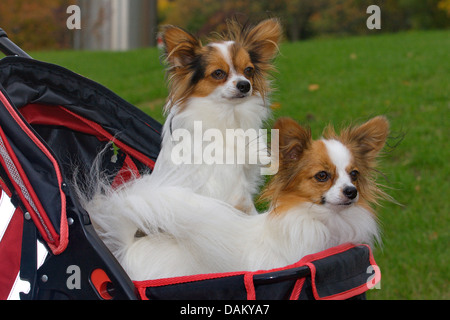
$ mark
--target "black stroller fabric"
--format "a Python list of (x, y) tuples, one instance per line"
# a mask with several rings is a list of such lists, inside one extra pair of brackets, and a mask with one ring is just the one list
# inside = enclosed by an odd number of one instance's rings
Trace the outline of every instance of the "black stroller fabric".
[[(75, 178), (82, 185), (98, 153), (104, 151), (100, 171), (105, 170), (111, 175), (111, 185), (124, 183), (130, 176), (130, 170), (136, 175), (151, 173), (160, 149), (160, 124), (104, 87), (92, 81), (59, 66), (21, 57), (4, 57), (0, 62), (0, 186), (11, 198), (17, 209), (0, 243), (0, 298), (6, 297), (20, 268), (20, 275), (31, 282), (31, 290), (27, 298), (38, 299), (178, 299), (345, 299), (359, 296), (380, 280), (380, 273), (368, 246), (347, 244), (306, 257), (293, 265), (274, 270), (198, 275), (185, 277), (132, 282), (96, 235), (90, 223), (89, 216), (80, 206), (71, 186)], [(33, 241), (37, 238), (27, 235), (35, 233), (29, 223), (34, 224), (38, 232), (36, 237), (45, 243), (50, 253), (42, 267), (36, 271), (26, 265), (35, 263)], [(67, 286), (69, 268), (75, 265), (82, 269), (81, 290)]]
[[(90, 225), (88, 214), (81, 207), (70, 187), (75, 178), (82, 187), (97, 154), (103, 150), (105, 154), (98, 169), (111, 175), (113, 184), (119, 184), (130, 178), (130, 172), (137, 176), (151, 172), (160, 148), (160, 124), (101, 85), (59, 66), (21, 57), (4, 57), (0, 62), (0, 186), (13, 201), (17, 209), (0, 244), (0, 274), (0, 284), (5, 283), (5, 289), (14, 283), (18, 264), (22, 268), (21, 253), (22, 227), (25, 228), (24, 214), (35, 224), (38, 234), (54, 257), (67, 253), (67, 247), (75, 251), (79, 243), (69, 246), (70, 233), (68, 223), (69, 213), (73, 216), (71, 222), (79, 218), (84, 227)], [(95, 246), (96, 254), (102, 255), (102, 248)], [(100, 260), (110, 260), (108, 253)], [(6, 290), (0, 290), (4, 298)], [(72, 242), (82, 241), (75, 238)]]
[(282, 268), (252, 272), (240, 272), (198, 275), (134, 282), (142, 299), (156, 300), (160, 299), (201, 300), (215, 300), (219, 299), (238, 300), (327, 300), (347, 299), (359, 296), (379, 282), (381, 275), (369, 247), (365, 245), (344, 244), (318, 253), (306, 256), (296, 263)]
[(0, 63), (0, 82), (12, 103), (24, 116), (28, 123), (32, 125), (37, 134), (43, 138), (65, 169), (65, 174), (70, 175), (76, 165), (91, 165), (93, 157), (99, 152), (97, 140), (102, 139), (104, 145), (112, 139), (119, 148), (121, 146), (136, 159), (135, 164), (140, 171), (152, 167), (160, 150), (160, 139), (161, 125), (144, 113), (102, 86), (90, 80), (58, 66), (29, 59), (16, 57), (5, 57)]

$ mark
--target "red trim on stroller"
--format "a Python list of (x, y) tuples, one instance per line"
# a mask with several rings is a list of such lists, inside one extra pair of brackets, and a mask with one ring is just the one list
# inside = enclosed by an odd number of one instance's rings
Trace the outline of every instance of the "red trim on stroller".
[(253, 273), (247, 272), (249, 273), (245, 273), (244, 278), (244, 283), (247, 294), (247, 300), (256, 300), (256, 293), (254, 284), (253, 279)]
[[(370, 263), (374, 269), (374, 280), (370, 283), (365, 283), (359, 286), (343, 292), (336, 294), (328, 296), (320, 296), (317, 289), (316, 284), (316, 269), (315, 265), (310, 262), (305, 264), (310, 268), (311, 272), (311, 276), (312, 288), (313, 294), (316, 300), (345, 300), (357, 295), (361, 294), (365, 292), (375, 286), (381, 279), (381, 275), (380, 270), (377, 265), (374, 259), (371, 248), (367, 244), (362, 244), (362, 246), (366, 246), (369, 250), (370, 253), (369, 258)], [(329, 254), (325, 255), (319, 258), (324, 258), (333, 255), (338, 254), (350, 248), (347, 246), (353, 247), (354, 245), (347, 244), (347, 245), (340, 246), (329, 249)], [(315, 256), (311, 261), (317, 260)]]
[(303, 288), (304, 283), (306, 278), (301, 278), (297, 280), (292, 291), (291, 295), (289, 299), (292, 300), (298, 300), (301, 292)]
[[(21, 165), (13, 151), (3, 130), (0, 127), (0, 134), (5, 148), (31, 199), (34, 204), (36, 211), (23, 193), (18, 191), (22, 188), (17, 182), (9, 171), (7, 173), (16, 190), (20, 198), (30, 215), (39, 231), (51, 249), (54, 254), (59, 254), (63, 252), (67, 246), (68, 242), (68, 229), (66, 213), (66, 197), (61, 188), (63, 181), (59, 166), (57, 161), (38, 138), (34, 134), (27, 125), (17, 113), (3, 93), (0, 91), (0, 100), (16, 122), (32, 141), (51, 162), (55, 172), (58, 181), (61, 203), (61, 211), (60, 234), (58, 235), (47, 215), (39, 199), (35, 193)], [(1, 156), (0, 160), (5, 169), (9, 167)]]
[(123, 166), (119, 171), (115, 177), (111, 185), (113, 189), (114, 188), (120, 187), (122, 184), (128, 181), (134, 177), (139, 177), (140, 175), (139, 170), (129, 155), (127, 154), (125, 158)]
[(16, 209), (0, 242), (0, 255), (3, 259), (0, 259), (0, 300), (6, 300), (8, 297), (14, 284), (20, 268), (22, 239), (23, 219), (23, 213), (19, 206)]
[(112, 141), (121, 149), (126, 153), (132, 156), (152, 169), (154, 168), (154, 161), (138, 151), (128, 146), (116, 138), (98, 124), (72, 112), (63, 106), (50, 106), (39, 104), (29, 104), (20, 109), (21, 113), (29, 124), (34, 124), (63, 126), (70, 129), (95, 136), (101, 141)]
[[(8, 175), (18, 193), (19, 197), (24, 204), (26, 209), (30, 214), (40, 233), (55, 255), (63, 252), (67, 246), (68, 242), (68, 229), (66, 213), (66, 197), (61, 188), (63, 181), (62, 175), (57, 161), (41, 141), (28, 126), (28, 124), (36, 124), (62, 126), (84, 133), (92, 135), (103, 141), (112, 141), (128, 155), (133, 157), (151, 168), (154, 168), (154, 161), (141, 153), (128, 146), (116, 138), (98, 124), (82, 117), (62, 106), (50, 106), (38, 104), (30, 104), (20, 109), (23, 119), (12, 106), (7, 98), (1, 92), (0, 100), (15, 121), (31, 140), (50, 161), (54, 169), (57, 179), (59, 187), (59, 194), (61, 201), (61, 208), (60, 234), (57, 233), (50, 220), (40, 200), (36, 194), (19, 161), (14, 153), (4, 132), (0, 129), (0, 134), (4, 147), (11, 161), (14, 165), (14, 169), (21, 180), (19, 184), (14, 178), (11, 172), (7, 172)], [(136, 167), (128, 156), (125, 164), (133, 171), (137, 171)], [(125, 167), (120, 177), (126, 180), (127, 176)], [(3, 158), (0, 161), (5, 168), (9, 167)], [(24, 195), (20, 186), (25, 187), (26, 191), (29, 195)]]
[[(141, 299), (145, 300), (149, 300), (146, 294), (146, 288), (175, 285), (190, 282), (229, 277), (239, 275), (244, 275), (244, 284), (248, 300), (252, 300), (256, 299), (255, 286), (253, 280), (254, 276), (260, 274), (276, 272), (304, 266), (308, 266), (311, 271), (311, 279), (314, 298), (319, 300), (332, 299), (347, 299), (363, 293), (380, 281), (381, 277), (380, 271), (373, 257), (372, 251), (369, 246), (364, 244), (358, 245), (347, 243), (320, 252), (303, 257), (300, 261), (288, 266), (269, 270), (250, 271), (219, 273), (203, 274), (141, 281), (135, 281), (133, 282), (139, 293)], [(369, 250), (369, 262), (374, 268), (375, 273), (373, 277), (374, 280), (370, 283), (365, 283), (357, 287), (329, 296), (320, 296), (316, 286), (316, 268), (313, 262), (319, 260), (335, 255), (359, 246), (366, 246)], [(304, 284), (306, 278), (299, 278), (295, 283), (290, 295), (290, 299), (298, 299)]]
[(169, 278), (165, 278), (150, 280), (137, 281), (133, 281), (133, 282), (139, 293), (141, 299), (145, 300), (149, 300), (146, 295), (145, 291), (147, 287), (156, 287), (177, 284), (206, 280), (214, 279), (232, 276), (245, 274), (245, 272), (230, 272), (226, 273), (219, 273), (203, 274), (184, 276)]

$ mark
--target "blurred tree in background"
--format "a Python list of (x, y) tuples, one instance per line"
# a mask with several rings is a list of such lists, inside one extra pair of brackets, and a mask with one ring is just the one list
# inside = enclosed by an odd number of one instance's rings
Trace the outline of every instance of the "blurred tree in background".
[(66, 18), (67, 20), (66, 8), (74, 1), (62, 0), (41, 0), (37, 1), (23, 0), (1, 0), (0, 5), (0, 27), (4, 29), (8, 35), (18, 45), (28, 50), (39, 49), (51, 49), (68, 48), (72, 45), (71, 40), (71, 36), (66, 27)]
[[(239, 0), (158, 0), (158, 20), (160, 24), (172, 24), (180, 26), (199, 36), (205, 36), (214, 31), (222, 32), (226, 27), (226, 19), (234, 18), (243, 23), (249, 22), (253, 23), (268, 17), (279, 17), (283, 23), (287, 40), (294, 41), (318, 36), (368, 34), (374, 32), (366, 28), (366, 21), (369, 15), (365, 12), (368, 6), (374, 4), (381, 8), (381, 29), (376, 32), (394, 32), (403, 30), (448, 28), (450, 24), (450, 0), (261, 0), (257, 1)], [(77, 0), (0, 0), (0, 25), (16, 43), (28, 50), (37, 49), (48, 49), (71, 48), (73, 33), (66, 28), (67, 8), (70, 4), (76, 4)]]
[(427, 29), (448, 28), (450, 24), (450, 0), (267, 0), (253, 1), (231, 0), (208, 0), (204, 1), (194, 0), (159, 0), (164, 4), (161, 13), (162, 22), (181, 26), (201, 36), (213, 30), (224, 30), (226, 19), (235, 17), (242, 22), (248, 20), (252, 22), (273, 16), (279, 17), (282, 21), (285, 28), (287, 39), (294, 41), (322, 35), (336, 35), (367, 34), (371, 32), (366, 26), (366, 21), (368, 17), (366, 10), (369, 5), (375, 4), (381, 8), (382, 27), (380, 32), (391, 32), (414, 29)]

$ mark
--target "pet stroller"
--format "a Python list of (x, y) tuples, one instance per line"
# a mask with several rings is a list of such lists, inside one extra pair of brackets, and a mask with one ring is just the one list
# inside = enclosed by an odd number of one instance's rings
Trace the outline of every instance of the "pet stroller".
[[(59, 66), (34, 60), (7, 38), (6, 33), (0, 28), (0, 49), (6, 56), (0, 62), (0, 186), (3, 191), (2, 201), (11, 201), (15, 208), (5, 229), (0, 231), (0, 299), (6, 299), (18, 277), (31, 283), (29, 292), (20, 294), (21, 299), (259, 299), (331, 299), (364, 298), (366, 291), (380, 280), (380, 272), (367, 245), (346, 244), (305, 257), (295, 264), (274, 270), (210, 274), (132, 282), (114, 257), (99, 238), (90, 222), (89, 215), (81, 206), (71, 186), (73, 179), (83, 180), (99, 151), (106, 149), (106, 156), (102, 158), (101, 169), (108, 172), (113, 185), (126, 180), (131, 169), (135, 174), (150, 174), (160, 149), (160, 124), (101, 85)], [(37, 240), (45, 245), (48, 253), (42, 265), (37, 266)], [(113, 140), (113, 148), (106, 147)], [(75, 174), (73, 167), (79, 168)]]

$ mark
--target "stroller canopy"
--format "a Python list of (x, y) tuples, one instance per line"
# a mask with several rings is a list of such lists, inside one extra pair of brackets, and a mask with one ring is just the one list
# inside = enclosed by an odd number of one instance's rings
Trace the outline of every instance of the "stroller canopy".
[[(21, 199), (43, 237), (55, 255), (62, 252), (67, 245), (67, 223), (66, 219), (67, 185), (74, 180), (73, 173), (76, 166), (78, 174), (77, 179), (85, 177), (96, 155), (111, 140), (120, 150), (114, 149), (115, 156), (110, 163), (105, 163), (105, 170), (110, 166), (121, 166), (125, 164), (140, 171), (152, 169), (159, 150), (160, 124), (101, 85), (58, 66), (20, 57), (5, 57), (0, 62), (0, 101), (3, 106), (0, 110), (1, 139), (0, 144), (1, 160), (14, 190), (20, 190), (17, 195)], [(52, 198), (44, 203), (39, 199)]]

